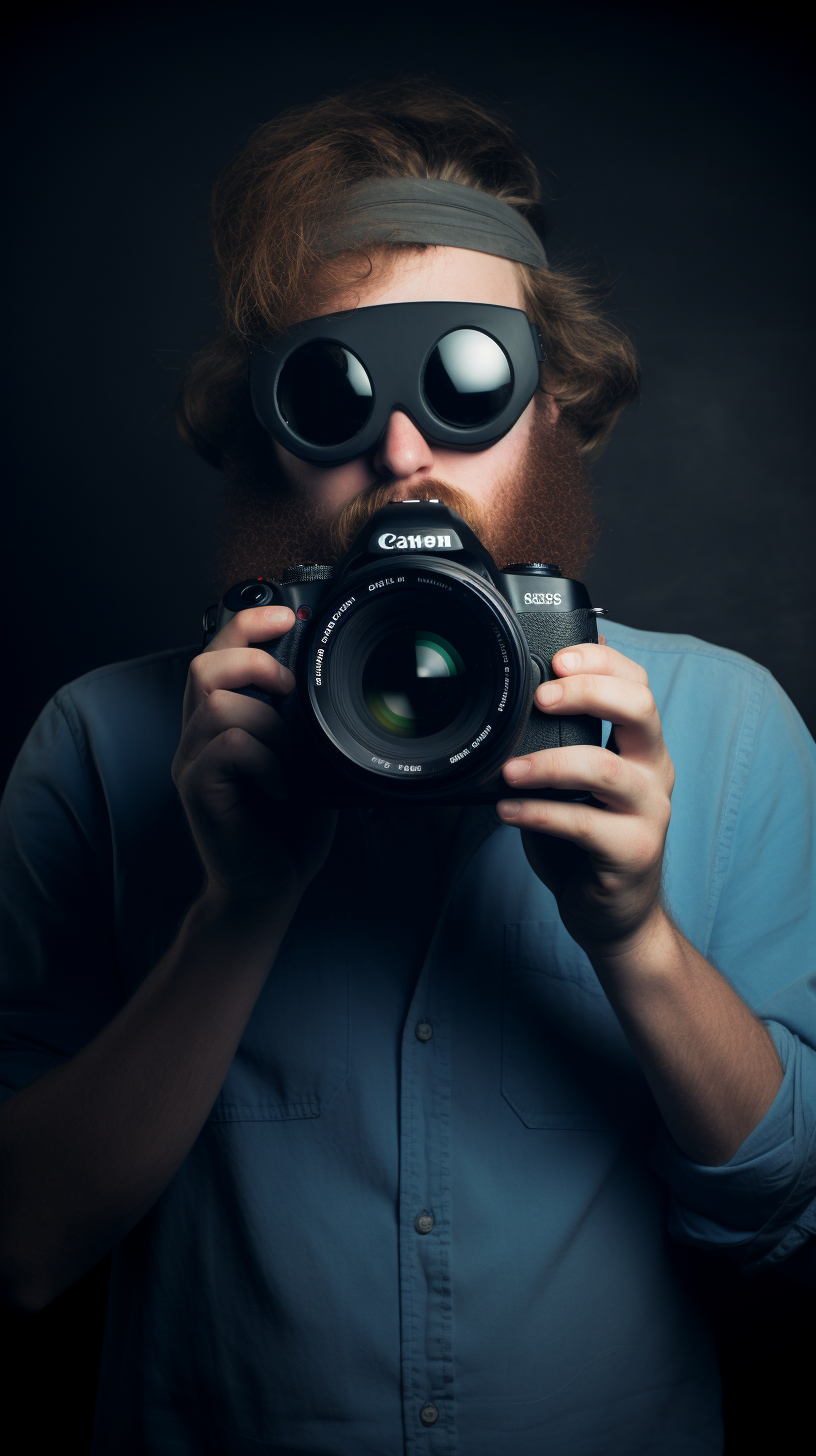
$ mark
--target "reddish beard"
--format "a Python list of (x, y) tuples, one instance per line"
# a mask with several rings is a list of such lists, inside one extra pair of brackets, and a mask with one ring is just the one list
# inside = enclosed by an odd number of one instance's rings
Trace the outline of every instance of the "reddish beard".
[[(500, 567), (512, 562), (539, 561), (558, 565), (565, 576), (581, 577), (594, 549), (598, 531), (588, 473), (578, 454), (570, 428), (559, 418), (554, 425), (538, 407), (523, 464), (499, 484), (490, 507), (480, 507), (467, 493), (433, 477), (410, 487), (411, 499), (436, 499), (458, 512), (475, 532)], [(333, 514), (283, 489), (259, 482), (258, 475), (228, 470), (228, 488), (217, 568), (222, 590), (243, 578), (279, 576), (286, 567), (305, 562), (334, 562), (344, 554), (370, 515), (390, 501), (406, 497), (406, 486), (395, 479), (370, 486)]]

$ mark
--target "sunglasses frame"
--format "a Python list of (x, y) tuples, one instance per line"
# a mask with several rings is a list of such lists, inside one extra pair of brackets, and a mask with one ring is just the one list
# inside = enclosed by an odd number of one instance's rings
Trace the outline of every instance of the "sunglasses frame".
[[(250, 388), (255, 415), (264, 429), (288, 451), (308, 462), (328, 467), (340, 465), (375, 450), (395, 409), (404, 412), (430, 443), (458, 450), (483, 450), (494, 444), (513, 427), (532, 398), (540, 381), (540, 366), (545, 357), (541, 333), (522, 310), (497, 305), (441, 301), (374, 305), (318, 317), (293, 326), (285, 334), (264, 340), (250, 357)], [(315, 445), (301, 438), (288, 425), (278, 408), (277, 389), (282, 370), (295, 350), (313, 342), (332, 342), (352, 352), (364, 367), (373, 388), (373, 406), (364, 426), (350, 439), (337, 445)], [(475, 329), (487, 335), (502, 348), (510, 363), (512, 378), (511, 396), (496, 418), (476, 427), (454, 427), (437, 416), (423, 396), (424, 372), (432, 352), (444, 336), (458, 329)]]

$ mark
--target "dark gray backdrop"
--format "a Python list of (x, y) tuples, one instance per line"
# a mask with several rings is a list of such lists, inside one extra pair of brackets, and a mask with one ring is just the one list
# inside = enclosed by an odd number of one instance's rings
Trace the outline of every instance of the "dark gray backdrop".
[[(8, 82), (7, 220), (6, 424), (4, 769), (42, 705), (59, 684), (100, 664), (197, 639), (202, 606), (213, 597), (210, 567), (220, 477), (177, 442), (168, 416), (181, 362), (216, 326), (208, 240), (208, 194), (215, 176), (253, 127), (283, 107), (365, 79), (432, 72), (505, 108), (550, 185), (553, 259), (582, 263), (615, 280), (614, 311), (635, 335), (644, 368), (644, 403), (623, 422), (595, 473), (605, 533), (588, 581), (594, 598), (631, 625), (698, 635), (748, 654), (772, 669), (811, 725), (816, 724), (812, 659), (810, 309), (812, 240), (802, 45), (789, 12), (729, 14), (674, 4), (657, 14), (636, 7), (548, 6), (462, 10), (340, 7), (327, 14), (236, 5), (55, 12), (35, 5), (18, 24)], [(726, 1365), (757, 1358), (756, 1321), (775, 1325), (775, 1347), (759, 1344), (759, 1360), (790, 1361), (788, 1293), (747, 1296), (731, 1283), (725, 1300), (736, 1312), (720, 1341)], [(64, 1367), (66, 1341), (53, 1345), (50, 1380)], [(733, 1453), (753, 1449), (745, 1432), (730, 1439)]]
[(210, 562), (219, 476), (177, 442), (168, 414), (181, 363), (216, 324), (208, 238), (208, 197), (213, 178), (251, 129), (279, 109), (357, 80), (430, 70), (505, 107), (550, 184), (553, 258), (582, 262), (615, 280), (614, 310), (634, 334), (643, 361), (644, 403), (623, 422), (595, 472), (605, 533), (588, 580), (594, 598), (631, 625), (692, 633), (748, 654), (770, 667), (814, 727), (816, 695), (807, 652), (812, 631), (810, 449), (811, 255), (805, 89), (796, 34), (677, 6), (658, 19), (638, 9), (538, 8), (534, 33), (436, 16), (432, 32), (403, 8), (398, 25), (384, 31), (382, 12), (356, 9), (325, 27), (315, 17), (299, 29), (273, 9), (238, 6), (184, 10), (36, 17), (23, 28), (12, 56), (5, 192), (12, 204), (6, 227), (11, 324), (6, 333), (8, 494), (4, 597), (14, 625), (5, 635), (15, 689), (3, 715), (8, 762), (44, 701), (61, 683), (100, 664), (196, 639), (202, 606), (211, 599)]

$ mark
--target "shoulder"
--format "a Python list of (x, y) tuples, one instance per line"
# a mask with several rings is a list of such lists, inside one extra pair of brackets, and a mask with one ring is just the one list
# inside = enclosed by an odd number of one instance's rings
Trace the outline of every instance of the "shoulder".
[(673, 811), (674, 838), (678, 840), (686, 820), (698, 828), (709, 819), (707, 833), (721, 845), (739, 819), (747, 823), (753, 813), (756, 818), (755, 833), (770, 807), (785, 805), (789, 826), (794, 819), (804, 826), (816, 780), (816, 746), (796, 708), (768, 670), (742, 654), (690, 636), (645, 631), (611, 623), (606, 633), (609, 644), (645, 667), (661, 720), (663, 735), (677, 774)]
[(100, 667), (68, 683), (57, 692), (49, 708), (66, 718), (80, 753), (89, 744), (97, 761), (113, 753), (118, 759), (132, 751), (143, 755), (153, 747), (161, 751), (169, 737), (173, 742), (173, 752), (178, 741), (184, 691), (189, 665), (199, 648), (182, 647)]
[(645, 666), (648, 671), (657, 673), (660, 679), (667, 681), (679, 674), (702, 671), (706, 677), (715, 673), (725, 673), (728, 679), (749, 689), (755, 685), (775, 684), (769, 671), (743, 654), (689, 635), (657, 632), (634, 628), (613, 622), (601, 624), (609, 645)]
[(197, 649), (181, 648), (102, 667), (67, 684), (48, 702), (27, 737), (8, 780), (0, 808), (0, 911), (3, 1005), (22, 1011), (20, 1046), (34, 1050), (5, 1074), (11, 1086), (44, 1072), (57, 1055), (71, 1055), (116, 1011), (124, 988), (132, 988), (161, 953), (200, 885), (201, 872), (170, 771), (180, 734), (183, 696), (188, 666)]
[(747, 741), (759, 734), (795, 739), (807, 755), (814, 750), (813, 740), (796, 708), (769, 670), (741, 653), (688, 635), (654, 632), (610, 622), (603, 625), (609, 645), (643, 665), (649, 676), (650, 686), (664, 723), (671, 721), (680, 732), (684, 724), (691, 732), (716, 719), (722, 733), (745, 730)]
[(99, 801), (106, 818), (121, 799), (133, 806), (143, 796), (150, 798), (169, 784), (169, 767), (179, 741), (184, 690), (189, 664), (199, 649), (185, 646), (98, 668), (63, 686), (45, 706), (23, 746), (9, 780), (4, 798), (7, 808), (21, 796), (27, 804), (37, 784), (53, 797), (66, 798), (74, 805), (91, 798)]
[(140, 716), (160, 710), (183, 694), (190, 662), (200, 649), (196, 647), (180, 647), (97, 668), (66, 684), (55, 694), (54, 702), (59, 709), (67, 714), (78, 714), (90, 724), (110, 716), (116, 717), (125, 712), (137, 712)]
[(736, 734), (747, 751), (760, 733), (782, 733), (812, 746), (812, 740), (793, 703), (768, 670), (742, 653), (688, 635), (654, 632), (610, 622), (603, 627), (609, 644), (644, 667), (665, 728), (681, 739), (691, 736), (701, 740), (731, 742)]

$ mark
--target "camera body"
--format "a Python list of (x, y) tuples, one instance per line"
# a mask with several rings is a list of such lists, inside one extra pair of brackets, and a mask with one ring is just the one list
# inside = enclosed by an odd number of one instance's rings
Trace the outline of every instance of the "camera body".
[[(285, 571), (282, 581), (259, 578), (235, 584), (205, 616), (205, 644), (239, 611), (263, 605), (287, 605), (296, 613), (293, 629), (264, 648), (295, 674), (296, 689), (273, 703), (289, 730), (289, 750), (283, 755), (293, 801), (340, 805), (422, 800), (439, 805), (494, 803), (498, 797), (531, 797), (531, 790), (511, 789), (501, 777), (501, 766), (511, 757), (562, 745), (601, 744), (601, 722), (593, 717), (547, 716), (533, 706), (534, 688), (552, 676), (552, 657), (564, 647), (597, 640), (597, 614), (582, 583), (561, 576), (557, 567), (536, 562), (499, 568), (460, 515), (435, 501), (391, 503), (370, 517), (345, 557), (335, 565), (304, 564)], [(245, 691), (268, 702), (267, 696), (251, 687)]]

